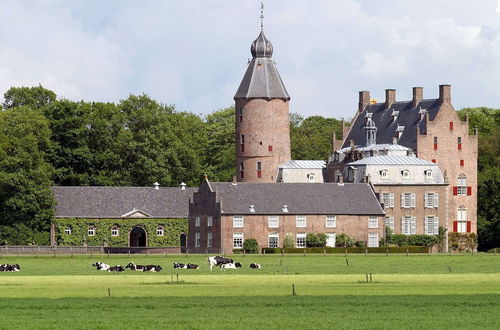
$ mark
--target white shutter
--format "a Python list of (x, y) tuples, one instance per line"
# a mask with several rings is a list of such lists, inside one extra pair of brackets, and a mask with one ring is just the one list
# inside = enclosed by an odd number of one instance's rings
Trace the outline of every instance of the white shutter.
[(401, 207), (405, 207), (404, 202), (405, 202), (404, 193), (401, 193)]
[(390, 193), (389, 196), (390, 201), (389, 203), (391, 208), (395, 207), (394, 206), (394, 193)]
[(379, 197), (380, 201), (380, 203), (383, 203), (384, 201), (384, 193), (380, 193)]
[(416, 205), (416, 197), (415, 193), (411, 193), (411, 206), (413, 209)]
[(435, 217), (434, 220), (434, 233), (436, 236), (439, 232), (439, 217)]
[(439, 207), (439, 197), (438, 193), (434, 193), (434, 207), (437, 208)]
[(429, 218), (427, 217), (425, 217), (424, 222), (424, 234), (429, 234), (427, 229), (428, 227), (429, 222)]
[(429, 195), (428, 193), (424, 193), (424, 207), (427, 208), (429, 207)]
[(400, 220), (401, 226), (401, 234), (406, 234), (405, 230), (404, 221), (405, 218), (403, 217), (401, 217), (401, 222)]
[(416, 233), (416, 218), (417, 217), (413, 216), (411, 218), (410, 235), (411, 233), (412, 235)]

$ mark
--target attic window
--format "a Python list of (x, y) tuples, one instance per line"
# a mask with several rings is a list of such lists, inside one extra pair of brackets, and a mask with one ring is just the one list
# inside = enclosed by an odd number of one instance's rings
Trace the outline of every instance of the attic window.
[(380, 172), (380, 176), (382, 180), (387, 180), (388, 178), (388, 171), (386, 170), (381, 170)]
[(402, 126), (398, 125), (396, 130), (397, 134), (397, 138), (399, 139), (403, 133), (405, 128), (405, 126)]
[(402, 178), (404, 179), (408, 179), (410, 178), (410, 174), (409, 170), (403, 170), (402, 172), (401, 170)]
[(391, 114), (393, 121), (394, 122), (395, 122), (399, 114), (399, 111), (397, 111), (393, 110), (392, 114)]
[(315, 177), (314, 173), (311, 173), (307, 175), (308, 182), (313, 183), (315, 182)]
[(287, 205), (283, 205), (282, 207), (282, 211), (284, 212), (288, 212), (288, 208)]
[(368, 112), (365, 114), (365, 118), (372, 118), (372, 113)]
[(423, 120), (427, 112), (427, 110), (425, 109), (420, 108), (419, 112), (420, 118), (420, 120)]
[(255, 210), (254, 205), (249, 205), (249, 211), (251, 212), (255, 212)]
[(426, 170), (425, 173), (425, 178), (428, 179), (432, 179), (432, 170)]

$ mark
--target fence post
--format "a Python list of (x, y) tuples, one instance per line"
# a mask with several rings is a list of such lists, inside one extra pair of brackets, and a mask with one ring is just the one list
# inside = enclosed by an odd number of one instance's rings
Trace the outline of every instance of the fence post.
[(303, 254), (305, 258), (306, 254), (306, 248), (304, 248), (304, 254)]
[(326, 256), (326, 248), (324, 248), (324, 252), (323, 250), (324, 253), (324, 256)]
[(130, 248), (128, 248), (128, 255), (130, 258)]
[(366, 257), (368, 253), (368, 249), (366, 246), (365, 248), (365, 255)]
[(497, 248), (495, 248), (494, 250), (494, 254), (496, 257), (497, 252)]
[(409, 249), (407, 246), (406, 251), (406, 255), (409, 256)]
[(345, 257), (347, 257), (347, 247), (345, 247)]
[(387, 246), (386, 251), (386, 256), (388, 256), (389, 249)]
[(148, 251), (149, 251), (146, 247), (146, 256), (147, 258), (149, 254)]

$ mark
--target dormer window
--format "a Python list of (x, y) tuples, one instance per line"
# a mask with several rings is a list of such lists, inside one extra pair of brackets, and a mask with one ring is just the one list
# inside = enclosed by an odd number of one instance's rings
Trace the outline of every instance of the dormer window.
[(410, 174), (409, 170), (403, 170), (402, 172), (401, 170), (402, 178), (404, 179), (408, 179), (410, 178)]
[(380, 178), (383, 180), (387, 180), (388, 178), (388, 171), (386, 170), (381, 170), (380, 173)]
[(396, 130), (397, 134), (397, 138), (400, 139), (402, 134), (403, 134), (405, 127), (406, 126), (402, 126), (398, 125)]
[(314, 173), (311, 173), (307, 175), (308, 182), (313, 183), (315, 182), (315, 177)]
[(288, 208), (287, 205), (282, 205), (282, 211), (284, 212), (288, 212)]
[(427, 112), (427, 110), (425, 109), (420, 108), (419, 112), (420, 120), (423, 120), (424, 119)]
[(424, 170), (425, 176), (425, 178), (428, 179), (432, 179), (433, 175), (432, 170), (426, 170), (425, 172)]
[(249, 211), (251, 212), (255, 212), (255, 210), (254, 205), (249, 205)]
[(392, 121), (394, 122), (396, 121), (399, 114), (399, 111), (396, 111), (394, 110), (391, 115), (392, 117)]

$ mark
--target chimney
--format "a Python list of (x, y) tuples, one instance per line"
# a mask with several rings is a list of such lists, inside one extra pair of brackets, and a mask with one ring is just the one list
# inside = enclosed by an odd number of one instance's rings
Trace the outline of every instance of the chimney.
[(423, 100), (423, 87), (413, 87), (413, 92), (412, 107), (415, 108), (416, 108), (419, 102)]
[(359, 91), (359, 96), (358, 111), (361, 112), (370, 104), (370, 92), (368, 91)]
[(158, 190), (159, 190), (159, 188), (160, 184), (157, 182), (156, 182), (152, 185), (156, 188), (153, 189)]
[(180, 186), (181, 190), (186, 190), (186, 183), (182, 182), (181, 181)]
[(451, 101), (451, 86), (449, 85), (440, 85), (439, 88), (439, 101), (441, 104), (446, 103), (450, 103)]
[(385, 105), (386, 109), (389, 109), (394, 102), (395, 104), (396, 98), (396, 90), (394, 89), (386, 89), (386, 96)]
[(235, 175), (233, 175), (232, 185), (237, 185), (237, 176)]

